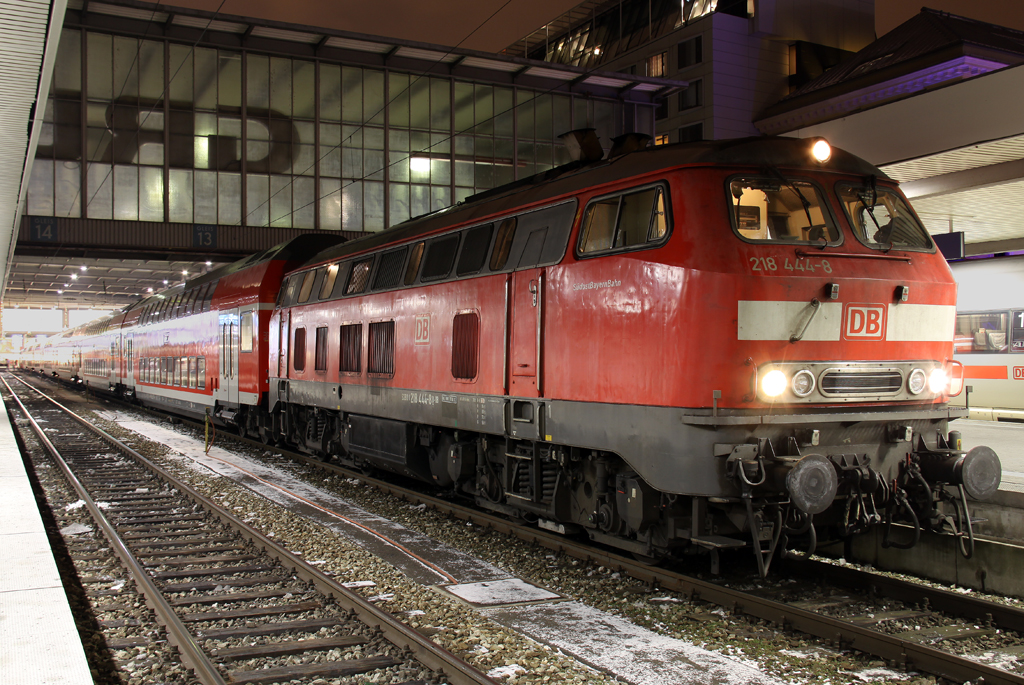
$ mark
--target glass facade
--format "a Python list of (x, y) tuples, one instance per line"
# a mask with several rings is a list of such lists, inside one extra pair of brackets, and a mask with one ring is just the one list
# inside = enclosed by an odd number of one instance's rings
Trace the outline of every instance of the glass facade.
[(473, 194), (569, 161), (557, 136), (573, 128), (595, 127), (604, 139), (621, 133), (623, 115), (621, 102), (558, 93), (310, 59), (204, 47), (76, 29), (64, 29), (27, 199), (26, 214), (39, 216), (336, 230), (373, 231), (455, 203)]

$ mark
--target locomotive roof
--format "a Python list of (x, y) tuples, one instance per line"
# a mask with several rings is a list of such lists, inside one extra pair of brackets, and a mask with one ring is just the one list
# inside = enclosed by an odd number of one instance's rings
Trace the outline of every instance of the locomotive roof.
[(412, 219), (380, 232), (322, 250), (299, 268), (306, 268), (393, 243), (428, 235), (454, 225), (468, 224), (532, 206), (586, 189), (632, 177), (683, 166), (702, 166), (743, 167), (817, 170), (891, 180), (881, 170), (855, 155), (835, 148), (828, 162), (816, 163), (809, 154), (814, 140), (771, 136), (696, 142), (657, 146), (590, 163), (575, 162), (472, 196), (460, 204)]

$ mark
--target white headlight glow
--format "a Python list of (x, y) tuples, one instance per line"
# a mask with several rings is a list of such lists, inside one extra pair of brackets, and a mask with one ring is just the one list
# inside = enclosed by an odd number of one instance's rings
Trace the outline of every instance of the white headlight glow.
[(936, 368), (932, 372), (929, 377), (928, 385), (931, 392), (938, 394), (943, 393), (946, 389), (949, 383), (948, 377), (944, 369), (940, 368)]
[(769, 397), (776, 397), (780, 395), (785, 391), (788, 384), (786, 376), (782, 371), (776, 369), (767, 373), (761, 381), (761, 389), (764, 394)]

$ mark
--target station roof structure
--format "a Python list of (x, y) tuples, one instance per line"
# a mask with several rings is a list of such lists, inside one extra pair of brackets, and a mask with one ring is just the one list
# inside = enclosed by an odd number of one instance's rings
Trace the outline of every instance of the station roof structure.
[(924, 8), (920, 13), (764, 111), (755, 123), (762, 133), (802, 136), (823, 136), (832, 143), (867, 159), (898, 181), (932, 234), (963, 231), (968, 256), (1024, 250), (1024, 217), (1017, 207), (1024, 188), (1024, 120), (1018, 115), (1024, 105), (1024, 32)]
[[(28, 169), (39, 139), (43, 110), (50, 84), (60, 31), (69, 13), (85, 28), (146, 26), (144, 36), (199, 41), (223, 48), (297, 52), (371, 66), (387, 66), (418, 72), (632, 101), (650, 101), (678, 91), (686, 82), (611, 73), (546, 63), (498, 53), (509, 43), (574, 5), (573, 1), (525, 0), (514, 5), (496, 0), (448, 0), (441, 6), (401, 0), (346, 6), (344, 12), (327, 0), (295, 0), (289, 3), (224, 0), (213, 13), (211, 2), (176, 0), (173, 6), (124, 0), (93, 2), (86, 0), (0, 0), (0, 59), (6, 64), (0, 75), (6, 105), (0, 109), (0, 131), (6, 144), (0, 163), (0, 247), (6, 252), (0, 266), (3, 305), (53, 305), (74, 274), (97, 284), (89, 293), (61, 300), (63, 306), (122, 306), (168, 281), (180, 282), (182, 272), (197, 273), (208, 267), (188, 254), (140, 254), (128, 259), (107, 249), (57, 249), (43, 253), (15, 251), (29, 176)], [(221, 256), (226, 262), (238, 256)]]

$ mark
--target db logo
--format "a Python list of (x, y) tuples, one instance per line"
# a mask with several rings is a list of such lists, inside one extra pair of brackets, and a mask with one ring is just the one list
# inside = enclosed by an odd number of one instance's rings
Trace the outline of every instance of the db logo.
[(877, 304), (856, 304), (850, 303), (845, 306), (843, 331), (845, 340), (884, 340), (886, 325), (886, 306)]
[(1024, 367), (1020, 366), (1014, 366), (1013, 369), (1013, 380), (1024, 380)]
[(425, 345), (429, 343), (430, 314), (425, 315), (417, 315), (415, 318), (415, 345)]

